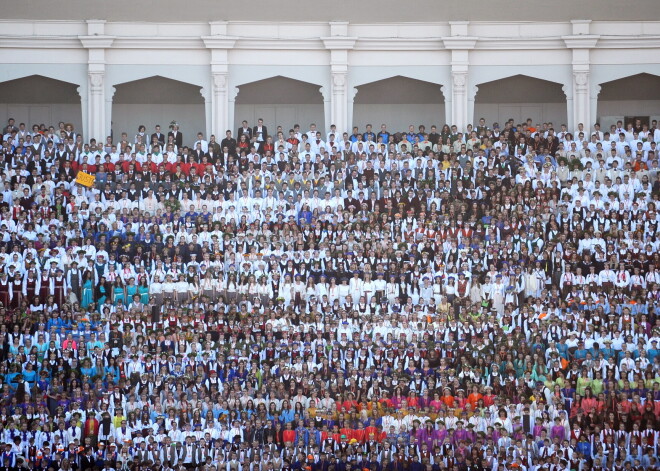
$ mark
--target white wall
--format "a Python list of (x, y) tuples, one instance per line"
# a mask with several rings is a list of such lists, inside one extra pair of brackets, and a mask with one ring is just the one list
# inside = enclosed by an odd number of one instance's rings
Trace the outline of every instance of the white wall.
[[(57, 125), (60, 121), (69, 122), (74, 125), (74, 129), (78, 131), (82, 131), (82, 114), (80, 105), (56, 103), (52, 104), (32, 104), (0, 103), (0, 117), (13, 117), (17, 124), (22, 122), (26, 123), (27, 127), (31, 128), (32, 124), (46, 124), (46, 126), (53, 125), (57, 130)], [(2, 119), (2, 124), (6, 123), (6, 119)]]
[[(387, 13), (387, 20), (352, 15), (329, 22), (320, 17), (315, 21), (296, 21), (295, 8), (289, 21), (282, 22), (255, 9), (247, 20), (208, 21), (213, 15), (197, 20), (170, 17), (170, 22), (159, 22), (158, 15), (146, 19), (139, 12), (119, 21), (116, 16), (101, 15), (108, 21), (97, 22), (80, 9), (75, 15), (52, 22), (52, 13), (35, 9), (28, 17), (16, 17), (17, 9), (9, 11), (15, 18), (0, 19), (0, 82), (38, 74), (76, 84), (82, 103), (82, 127), (91, 130), (90, 119), (98, 123), (99, 108), (89, 85), (89, 71), (105, 71), (102, 100), (106, 100), (105, 122), (110, 123), (113, 88), (124, 83), (157, 75), (195, 84), (207, 102), (203, 113), (210, 128), (211, 110), (223, 120), (215, 126), (231, 128), (248, 110), (239, 109), (234, 117), (234, 102), (240, 86), (279, 75), (319, 85), (326, 107), (322, 113), (307, 114), (302, 107), (284, 117), (283, 122), (308, 120), (330, 125), (331, 109), (341, 110), (343, 124), (363, 121), (359, 115), (353, 120), (353, 98), (356, 87), (399, 75), (443, 86), (446, 120), (451, 122), (453, 112), (462, 120), (474, 123), (482, 113), (474, 113), (474, 103), (478, 85), (520, 74), (560, 83), (569, 107), (569, 128), (579, 115), (592, 122), (606, 112), (597, 112), (598, 87), (603, 83), (642, 73), (660, 75), (660, 20), (647, 14), (643, 19), (626, 21), (619, 10), (597, 9), (599, 17), (581, 16), (571, 9), (559, 11), (562, 20), (499, 20), (476, 21), (465, 7), (459, 16), (473, 20), (450, 22), (450, 16), (439, 18), (436, 10), (429, 18), (418, 15), (414, 22), (405, 22), (403, 17)], [(588, 114), (583, 101), (573, 96), (578, 86), (573, 71), (588, 71), (589, 102)], [(542, 109), (537, 119), (560, 121), (564, 114)], [(500, 103), (514, 103), (503, 98), (490, 119), (500, 119)], [(226, 80), (212, 81), (212, 74), (226, 74)], [(345, 81), (335, 82), (336, 73), (346, 73)], [(624, 5), (620, 9), (638, 14), (637, 10)], [(330, 9), (320, 16), (334, 15), (337, 9)], [(137, 119), (119, 127), (135, 127)], [(583, 48), (586, 54), (574, 56), (574, 51)], [(160, 124), (170, 116), (156, 116)], [(204, 10), (189, 9), (202, 17)], [(467, 72), (466, 84), (460, 77)], [(595, 21), (580, 21), (588, 17)]]
[(162, 131), (167, 133), (169, 124), (172, 120), (178, 121), (181, 126), (180, 130), (184, 137), (184, 145), (191, 146), (196, 139), (196, 134), (200, 131), (205, 133), (205, 109), (203, 104), (188, 105), (180, 104), (114, 104), (112, 109), (113, 133), (115, 141), (120, 137), (122, 132), (127, 132), (130, 140), (134, 137), (137, 132), (139, 125), (144, 124), (148, 132), (152, 133), (155, 125), (160, 123)]
[(238, 103), (235, 107), (233, 132), (236, 132), (242, 121), (247, 120), (250, 126), (254, 126), (259, 118), (263, 118), (270, 134), (275, 137), (276, 128), (281, 125), (286, 138), (288, 131), (295, 124), (299, 124), (303, 130), (307, 130), (310, 123), (315, 123), (318, 129), (323, 133), (325, 128), (324, 109), (323, 104), (266, 104), (258, 105), (252, 104), (238, 105)]
[(352, 125), (360, 127), (358, 129), (364, 130), (366, 124), (371, 123), (375, 132), (380, 131), (380, 125), (384, 123), (390, 132), (407, 131), (410, 124), (415, 125), (416, 130), (422, 123), (426, 128), (429, 133), (431, 125), (435, 125), (440, 129), (445, 123), (445, 104), (439, 104), (434, 105), (422, 104), (363, 104), (365, 105), (354, 105)]
[(499, 104), (491, 103), (480, 103), (476, 102), (474, 112), (474, 121), (478, 121), (481, 117), (485, 118), (487, 124), (490, 126), (495, 122), (499, 123), (501, 128), (508, 119), (513, 118), (516, 123), (522, 123), (528, 118), (532, 118), (534, 124), (548, 122), (552, 122), (557, 130), (561, 124), (567, 124), (567, 107), (565, 103), (503, 103)]

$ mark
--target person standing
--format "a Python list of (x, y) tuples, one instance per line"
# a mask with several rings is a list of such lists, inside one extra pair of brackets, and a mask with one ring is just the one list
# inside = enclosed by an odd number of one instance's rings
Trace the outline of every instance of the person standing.
[(183, 135), (179, 130), (179, 124), (173, 121), (170, 125), (171, 130), (168, 134), (168, 138), (172, 136), (174, 143), (175, 143), (177, 148), (180, 149), (183, 147)]
[(267, 127), (263, 123), (263, 119), (259, 117), (257, 125), (253, 127), (252, 132), (252, 136), (256, 137), (256, 141), (261, 143), (265, 142), (268, 136)]

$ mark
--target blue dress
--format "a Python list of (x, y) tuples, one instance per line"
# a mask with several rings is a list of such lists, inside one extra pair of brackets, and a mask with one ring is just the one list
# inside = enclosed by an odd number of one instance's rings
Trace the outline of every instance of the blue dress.
[(149, 302), (149, 287), (140, 285), (139, 287), (138, 285), (138, 292), (140, 295), (140, 302), (143, 304), (147, 305)]
[(114, 304), (116, 307), (119, 303), (120, 304), (124, 303), (125, 299), (124, 288), (120, 286), (117, 287), (114, 287)]
[(135, 285), (129, 285), (125, 288), (127, 293), (125, 303), (127, 307), (133, 300), (133, 296), (138, 293), (137, 292), (137, 288), (139, 288)]
[(93, 285), (91, 280), (87, 280), (83, 285), (81, 305), (82, 308), (85, 309), (93, 302)]
[(105, 286), (101, 285), (99, 289), (100, 294), (101, 294), (98, 300), (98, 305), (100, 306), (104, 304), (106, 300), (107, 296), (106, 290)]

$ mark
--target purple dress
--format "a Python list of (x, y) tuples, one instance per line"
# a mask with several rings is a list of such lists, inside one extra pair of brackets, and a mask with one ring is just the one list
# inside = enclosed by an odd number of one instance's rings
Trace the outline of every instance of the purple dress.
[(565, 430), (564, 426), (558, 425), (556, 425), (552, 427), (551, 432), (551, 439), (558, 438), (559, 438), (560, 442), (562, 442), (565, 438)]
[(416, 436), (418, 440), (420, 447), (423, 443), (427, 444), (429, 450), (433, 450), (433, 443), (438, 437), (438, 430), (431, 430), (429, 431), (425, 428), (418, 430)]
[(458, 429), (454, 431), (453, 437), (453, 441), (454, 445), (456, 445), (461, 441), (469, 441), (470, 435), (468, 430), (464, 429)]
[(545, 428), (541, 425), (535, 425), (533, 429), (533, 435), (534, 437), (538, 437), (541, 436), (541, 431)]

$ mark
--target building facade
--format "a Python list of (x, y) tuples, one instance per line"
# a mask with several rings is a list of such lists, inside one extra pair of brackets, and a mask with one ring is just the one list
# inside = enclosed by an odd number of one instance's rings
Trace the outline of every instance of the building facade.
[(69, 121), (88, 138), (104, 139), (111, 133), (135, 133), (141, 123), (150, 131), (159, 123), (165, 131), (172, 120), (180, 121), (190, 143), (198, 131), (223, 137), (226, 129), (236, 130), (244, 118), (251, 126), (261, 117), (268, 126), (300, 124), (304, 128), (314, 121), (321, 130), (333, 124), (341, 131), (371, 123), (377, 131), (384, 122), (390, 130), (406, 130), (409, 125), (456, 124), (460, 130), (484, 117), (489, 125), (512, 118), (517, 122), (530, 118), (536, 123), (566, 124), (571, 131), (583, 122), (588, 130), (596, 120), (607, 124), (633, 117), (653, 120), (660, 117), (660, 21), (569, 20), (545, 22), (517, 21), (444, 21), (409, 23), (367, 23), (336, 21), (206, 21), (168, 22), (80, 20), (13, 20), (3, 20), (0, 38), (0, 108), (6, 116), (27, 124)]

